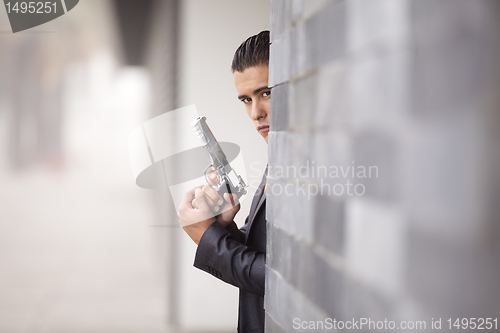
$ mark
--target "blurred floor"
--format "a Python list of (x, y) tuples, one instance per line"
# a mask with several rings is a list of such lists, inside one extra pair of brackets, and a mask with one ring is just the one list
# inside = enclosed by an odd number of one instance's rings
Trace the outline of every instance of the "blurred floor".
[[(150, 46), (148, 66), (127, 67), (114, 6), (126, 1), (87, 0), (80, 2), (69, 14), (28, 31), (12, 34), (5, 11), (0, 13), (0, 333), (72, 332), (170, 332), (169, 323), (177, 321), (181, 327), (210, 331), (236, 326), (237, 306), (237, 290), (192, 267), (195, 246), (180, 228), (154, 228), (149, 226), (170, 223), (176, 216), (166, 209), (164, 194), (139, 188), (134, 183), (128, 153), (128, 135), (135, 128), (152, 117), (174, 108), (175, 103), (201, 105), (201, 111), (247, 125), (227, 131), (227, 138), (237, 137), (249, 161), (267, 159), (265, 143), (255, 150), (256, 133), (243, 112), (239, 101), (234, 96), (231, 74), (228, 69), (234, 50), (245, 37), (269, 26), (269, 1), (234, 4), (227, 0), (206, 2), (157, 0)], [(177, 35), (178, 23), (183, 25), (182, 52), (173, 48), (178, 46), (172, 37)], [(206, 44), (214, 35), (219, 36), (221, 30), (228, 34), (213, 45)], [(212, 96), (231, 96), (232, 102), (223, 103)], [(242, 22), (239, 14), (244, 9), (251, 19)], [(125, 17), (125, 21), (133, 28), (140, 22)], [(181, 16), (171, 9), (182, 3)], [(215, 295), (220, 305), (216, 308), (205, 305), (212, 304)], [(182, 54), (183, 64), (176, 64), (178, 51)], [(218, 50), (222, 47), (224, 52), (199, 52), (206, 49)], [(172, 237), (179, 241), (179, 247), (174, 248)], [(227, 25), (236, 27), (225, 32)]]

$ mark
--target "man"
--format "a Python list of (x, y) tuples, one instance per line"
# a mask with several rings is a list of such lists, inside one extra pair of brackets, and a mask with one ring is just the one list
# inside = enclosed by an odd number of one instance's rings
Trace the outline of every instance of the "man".
[[(210, 273), (224, 281), (240, 288), (238, 332), (264, 332), (264, 300), (266, 241), (265, 188), (266, 182), (265, 171), (263, 179), (252, 201), (250, 212), (242, 228), (238, 229), (233, 220), (240, 208), (236, 194), (225, 193), (222, 199), (210, 185), (199, 186), (187, 192), (179, 209), (178, 216), (185, 231), (198, 245), (194, 266)], [(249, 38), (241, 44), (235, 53), (232, 64), (233, 77), (238, 96), (259, 133), (267, 142), (269, 129), (270, 107), (270, 98), (271, 90), (268, 85), (269, 41), (269, 31), (264, 31)], [(215, 182), (215, 175), (211, 174), (211, 182)]]

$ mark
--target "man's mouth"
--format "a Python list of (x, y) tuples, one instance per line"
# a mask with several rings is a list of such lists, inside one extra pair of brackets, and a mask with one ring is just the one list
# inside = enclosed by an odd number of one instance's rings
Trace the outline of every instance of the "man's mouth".
[(269, 126), (267, 125), (261, 125), (263, 126), (258, 126), (258, 131), (261, 133), (265, 133), (269, 132)]

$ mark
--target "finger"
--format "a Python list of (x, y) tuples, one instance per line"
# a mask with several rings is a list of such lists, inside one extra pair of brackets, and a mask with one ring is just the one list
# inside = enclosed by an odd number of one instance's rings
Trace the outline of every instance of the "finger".
[(208, 179), (211, 185), (217, 185), (219, 183), (218, 174), (215, 169), (213, 169), (209, 172), (208, 177)]
[[(219, 205), (215, 202), (205, 193), (205, 196), (207, 203), (212, 211), (215, 212), (219, 211)], [(209, 186), (208, 184), (207, 186)]]
[(233, 206), (235, 206), (239, 204), (239, 199), (237, 195), (238, 194), (232, 193), (233, 194), (225, 193), (224, 196), (224, 200), (229, 203)]
[(199, 209), (199, 207), (196, 199), (193, 199), (191, 202), (192, 207), (196, 209)]
[(177, 215), (180, 220), (182, 216), (187, 211), (193, 208), (192, 203), (192, 201), (194, 197), (194, 193), (196, 189), (197, 188), (192, 188), (194, 189), (189, 190), (185, 193), (183, 198), (179, 207), (178, 213)]
[(198, 207), (198, 208), (201, 212), (206, 213), (209, 211), (210, 211), (210, 207), (208, 205), (206, 200), (206, 196), (201, 188), (199, 188), (195, 190), (195, 199), (197, 203)]
[(196, 189), (201, 188), (205, 185), (200, 185), (191, 189), (185, 193), (181, 203), (181, 205), (185, 205), (189, 204), (190, 207), (191, 205), (191, 201), (192, 201), (195, 194)]
[(239, 211), (240, 207), (239, 199), (237, 195), (238, 194), (231, 193), (233, 194), (226, 193), (225, 192), (224, 197), (226, 203), (222, 206), (221, 205), (220, 214), (221, 214), (225, 212), (231, 211), (233, 215), (233, 216)]
[(223, 199), (213, 187), (207, 184), (203, 188), (203, 190), (208, 197), (215, 203), (220, 206), (221, 205), (223, 204)]

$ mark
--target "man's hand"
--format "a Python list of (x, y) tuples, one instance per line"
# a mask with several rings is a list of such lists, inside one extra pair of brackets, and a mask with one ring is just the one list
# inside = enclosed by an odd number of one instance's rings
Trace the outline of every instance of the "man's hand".
[[(224, 193), (224, 198), (221, 197), (213, 187), (207, 184), (208, 185), (203, 186), (203, 191), (207, 198), (207, 202), (213, 213), (217, 214), (216, 219), (223, 227), (227, 227), (234, 219), (235, 216), (240, 209), (240, 205), (237, 194), (231, 193), (233, 194)], [(212, 185), (218, 185), (217, 173), (215, 171), (211, 171), (208, 178)]]
[(216, 221), (211, 209), (207, 203), (206, 196), (201, 188), (203, 186), (199, 186), (192, 189), (185, 194), (177, 215), (184, 230), (196, 244), (198, 244), (205, 231), (212, 223)]

